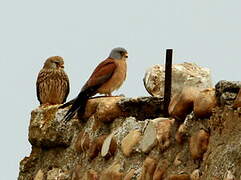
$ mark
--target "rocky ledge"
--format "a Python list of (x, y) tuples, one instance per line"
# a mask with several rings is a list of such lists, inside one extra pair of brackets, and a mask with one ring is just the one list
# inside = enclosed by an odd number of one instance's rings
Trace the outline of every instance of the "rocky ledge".
[[(213, 108), (212, 115), (208, 118), (199, 118), (192, 112), (182, 121), (163, 117), (163, 99), (155, 97), (127, 98), (121, 97), (110, 97), (94, 98), (89, 100), (87, 106), (86, 111), (82, 119), (75, 117), (69, 122), (65, 123), (61, 120), (68, 109), (58, 109), (59, 106), (50, 106), (43, 108), (38, 108), (32, 111), (29, 129), (29, 141), (33, 147), (30, 156), (24, 158), (20, 163), (20, 167), (19, 180), (52, 180), (56, 179), (61, 180), (116, 180), (120, 179), (127, 180), (135, 179), (144, 180), (163, 180), (161, 179), (178, 180), (222, 180), (241, 179), (241, 145), (240, 141), (241, 137), (241, 111), (240, 107), (233, 107), (232, 103), (238, 93), (240, 86), (231, 87), (235, 84), (228, 85), (229, 82), (216, 86), (216, 95), (218, 103), (221, 96), (223, 101)], [(223, 94), (230, 91), (234, 97), (232, 101)], [(223, 88), (224, 84), (231, 88)]]

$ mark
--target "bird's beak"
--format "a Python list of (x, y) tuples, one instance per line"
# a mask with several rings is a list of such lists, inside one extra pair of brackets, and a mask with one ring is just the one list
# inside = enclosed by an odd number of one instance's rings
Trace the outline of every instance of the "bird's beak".
[(59, 65), (61, 66), (59, 67), (64, 69), (64, 65)]
[(128, 58), (128, 53), (126, 53), (125, 56), (125, 58)]

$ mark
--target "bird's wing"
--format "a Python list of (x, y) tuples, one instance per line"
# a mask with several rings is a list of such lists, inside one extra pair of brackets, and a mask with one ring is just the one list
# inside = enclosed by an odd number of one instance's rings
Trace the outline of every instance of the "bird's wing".
[[(116, 66), (115, 61), (112, 59), (109, 58), (99, 64), (94, 71), (87, 82), (86, 83), (81, 90), (81, 91), (78, 95), (74, 100), (71, 107), (66, 114), (64, 118), (64, 121), (69, 121), (74, 115), (78, 110), (79, 114), (83, 114), (85, 110), (85, 108), (88, 98), (96, 94), (97, 90), (102, 84), (106, 82), (111, 78), (113, 73), (115, 72)], [(66, 107), (64, 104), (63, 107)]]
[(41, 87), (40, 87), (42, 83), (43, 82), (44, 82), (47, 77), (47, 74), (43, 68), (39, 73), (37, 79), (36, 85), (37, 97), (40, 103), (41, 104), (42, 104), (40, 94), (41, 93), (40, 90), (41, 92)]
[(116, 67), (117, 67), (114, 60), (109, 58), (107, 59), (98, 65), (92, 74), (89, 79), (83, 87), (81, 91), (85, 91), (87, 89), (94, 87), (98, 88), (99, 87), (104, 83), (108, 81), (112, 76), (115, 71)]
[(69, 79), (67, 75), (64, 71), (63, 71), (60, 72), (61, 76), (62, 80), (63, 80), (63, 84), (65, 91), (65, 93), (63, 99), (63, 104), (66, 100), (70, 90)]

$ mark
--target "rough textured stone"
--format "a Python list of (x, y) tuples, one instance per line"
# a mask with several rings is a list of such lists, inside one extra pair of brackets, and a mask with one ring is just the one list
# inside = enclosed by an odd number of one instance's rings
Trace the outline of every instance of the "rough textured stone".
[(205, 130), (201, 129), (201, 130), (197, 132), (191, 137), (190, 142), (190, 149), (191, 155), (194, 160), (198, 159), (202, 159), (203, 155), (207, 150), (209, 141), (209, 132), (208, 134)]
[(215, 85), (216, 95), (218, 103), (222, 106), (227, 105), (232, 105), (236, 97), (238, 92), (241, 87), (241, 81), (227, 81), (223, 80), (221, 81), (220, 81)]
[(133, 176), (134, 178), (135, 170), (133, 169), (131, 169), (126, 175), (123, 180), (132, 180)]
[(179, 120), (183, 121), (189, 113), (191, 113), (193, 109), (194, 100), (195, 100), (199, 93), (199, 91), (197, 88), (191, 87), (184, 87), (180, 93), (179, 91), (176, 95), (175, 94), (171, 100), (168, 111), (169, 111), (170, 116), (178, 120)]
[(75, 143), (75, 147), (76, 151), (80, 153), (84, 151), (87, 151), (88, 150), (90, 145), (90, 141), (89, 134), (85, 132), (81, 131), (77, 137), (77, 139)]
[(101, 151), (102, 146), (105, 140), (108, 136), (109, 135), (103, 135), (93, 140), (92, 141), (90, 144), (90, 148), (87, 150), (89, 150), (88, 153), (89, 159), (91, 160), (98, 156)]
[(162, 151), (169, 147), (170, 143), (171, 128), (175, 121), (174, 119), (160, 118), (154, 120), (157, 121), (156, 126), (156, 131), (158, 143), (160, 150)]
[(91, 169), (90, 170), (86, 172), (84, 179), (85, 180), (98, 180), (99, 178), (98, 173)]
[(69, 178), (68, 174), (65, 173), (65, 172), (58, 168), (53, 168), (53, 169), (48, 171), (47, 174), (47, 179), (45, 180), (57, 180), (55, 179), (61, 180), (65, 180)]
[(227, 172), (231, 170), (232, 174), (236, 175), (236, 178), (241, 177), (240, 165), (241, 159), (241, 150), (240, 152), (241, 145), (240, 141), (241, 135), (240, 133), (241, 129), (241, 110), (235, 110), (235, 111), (231, 108), (227, 106), (223, 107), (219, 107), (215, 108), (212, 116), (209, 121), (211, 129), (211, 134), (209, 142), (208, 150), (205, 154), (205, 160), (203, 164), (204, 170), (203, 168), (202, 177), (204, 179), (211, 179), (212, 177), (216, 177), (222, 180), (225, 176)]
[(157, 161), (154, 159), (150, 157), (147, 157), (144, 162), (143, 165), (142, 172), (140, 180), (152, 180), (157, 164)]
[(235, 180), (235, 176), (233, 175), (231, 171), (227, 171), (227, 173), (224, 179), (225, 180)]
[[(131, 117), (131, 107), (136, 105), (132, 99), (124, 98), (117, 103), (125, 102), (129, 109), (130, 115), (126, 110), (123, 116), (118, 117), (109, 123), (104, 123), (96, 119), (94, 114), (89, 117), (85, 122), (74, 118), (65, 125), (61, 121), (67, 109), (57, 110), (57, 106), (51, 106), (44, 108), (39, 108), (32, 114), (39, 131), (41, 132), (30, 132), (40, 135), (35, 137), (36, 141), (32, 145), (32, 149), (31, 154), (20, 162), (20, 170), (18, 180), (34, 180), (40, 169), (44, 174), (44, 180), (46, 180), (47, 176), (55, 178), (68, 180), (91, 179), (98, 179), (102, 178), (111, 179), (123, 179), (128, 174), (129, 178), (136, 179), (141, 178), (144, 167), (144, 161), (148, 157), (155, 162), (145, 166), (145, 172), (149, 172), (153, 175), (152, 179), (167, 179), (172, 175), (179, 175), (185, 173), (190, 174), (190, 178), (198, 168), (200, 175), (200, 180), (217, 179), (222, 180), (226, 177), (229, 171), (234, 175), (236, 179), (240, 179), (241, 175), (241, 155), (240, 151), (241, 145), (240, 141), (241, 137), (241, 108), (235, 109), (229, 105), (214, 107), (212, 115), (209, 119), (196, 118), (193, 113), (189, 113), (180, 127), (180, 122), (176, 121), (172, 124), (169, 133), (165, 133), (165, 127), (157, 126), (166, 121), (160, 114), (151, 115), (157, 119), (143, 119), (144, 115)], [(123, 153), (121, 149), (121, 144), (124, 138), (132, 131), (139, 131), (144, 137), (148, 127), (151, 123), (153, 127), (151, 132), (155, 132), (156, 145), (144, 154), (139, 145), (134, 147), (134, 151), (127, 158)], [(207, 151), (201, 157), (202, 161), (194, 160), (190, 152), (190, 139), (195, 139), (195, 134), (197, 141), (194, 149), (200, 145), (200, 150), (205, 150), (206, 138), (200, 138), (200, 129), (209, 133), (209, 142), (206, 146)], [(112, 139), (115, 139), (115, 151), (112, 151), (111, 143), (106, 147), (110, 149), (105, 157), (100, 156), (100, 152), (106, 137), (113, 133), (114, 135)], [(168, 147), (163, 151), (158, 147), (158, 131), (160, 128), (162, 137), (167, 137), (170, 142)], [(150, 103), (154, 106), (153, 99), (148, 97), (146, 102), (141, 97), (137, 104), (141, 102)], [(93, 158), (90, 158), (90, 151), (98, 149), (97, 156), (95, 152)], [(177, 142), (176, 136), (179, 132), (181, 143)], [(57, 137), (50, 137), (53, 130), (57, 136)], [(94, 128), (97, 121), (100, 122), (98, 128)], [(125, 109), (123, 103), (121, 108), (119, 109)], [(139, 113), (134, 106), (135, 112)], [(193, 152), (203, 152), (197, 150)], [(28, 130), (33, 131), (33, 129)]]
[(103, 172), (100, 177), (100, 180), (114, 180), (112, 179), (118, 180), (122, 180), (123, 176), (123, 173), (120, 172), (121, 165), (116, 162), (115, 161), (112, 165), (105, 170)]
[[(63, 115), (64, 117), (65, 111), (63, 110), (59, 110), (58, 112), (58, 106), (54, 105), (56, 106), (49, 106), (42, 108), (40, 107), (32, 111), (31, 115), (31, 119), (29, 129), (29, 140), (32, 145), (39, 146), (49, 147), (64, 146), (69, 146), (71, 142), (72, 138), (78, 127), (72, 126), (70, 126), (70, 124), (65, 125), (62, 121)], [(65, 134), (65, 136), (62, 135)]]
[(141, 151), (146, 153), (148, 152), (157, 144), (157, 140), (156, 127), (155, 122), (151, 121), (150, 121), (147, 126), (143, 137), (140, 143), (140, 149), (143, 150)]
[(133, 130), (122, 140), (121, 145), (122, 153), (123, 151), (124, 155), (128, 157), (129, 156), (130, 156), (133, 150), (133, 147), (140, 141), (141, 137), (141, 132), (137, 130)]
[(195, 169), (190, 176), (191, 180), (200, 180), (200, 178), (201, 174), (199, 169)]
[(44, 174), (41, 169), (37, 172), (37, 173), (35, 177), (34, 176), (34, 180), (44, 180)]
[(155, 171), (153, 175), (153, 180), (162, 180), (164, 176), (166, 169), (158, 167), (155, 169)]
[(111, 134), (104, 139), (103, 144), (101, 148), (101, 155), (102, 157), (106, 157), (108, 158), (113, 155), (114, 155), (114, 152), (115, 154), (117, 148), (117, 144), (115, 138), (114, 139), (114, 135), (113, 133)]
[(179, 166), (182, 162), (180, 158), (181, 154), (179, 153), (178, 153), (175, 158), (175, 159), (173, 163), (175, 166)]
[(121, 110), (125, 112), (127, 115), (125, 116), (131, 116), (135, 117), (140, 120), (151, 119), (159, 117), (163, 115), (163, 98), (153, 97), (139, 97), (137, 98), (125, 98), (118, 102), (119, 107), (120, 105)]
[(180, 144), (183, 144), (184, 141), (187, 136), (188, 130), (186, 129), (188, 129), (186, 125), (186, 123), (185, 125), (184, 123), (180, 125), (175, 135), (175, 137), (176, 141)]
[(167, 179), (170, 180), (191, 180), (190, 175), (186, 174), (178, 174), (176, 175), (172, 175)]
[[(211, 74), (209, 69), (198, 66), (196, 64), (192, 63), (186, 63), (186, 62), (182, 64), (173, 64), (172, 69), (172, 94), (179, 93), (184, 87), (188, 86), (193, 87), (197, 87), (199, 90), (207, 88), (211, 88), (212, 86)], [(164, 65), (154, 65), (154, 66), (148, 69), (145, 74), (144, 80), (144, 84), (147, 90), (151, 95), (159, 97), (163, 97), (164, 96), (165, 74), (165, 69)]]
[(233, 107), (236, 108), (241, 107), (241, 87), (239, 91), (239, 92), (234, 102)]
[(206, 118), (210, 117), (212, 113), (212, 109), (217, 106), (217, 103), (215, 94), (215, 90), (214, 88), (211, 88), (200, 91), (200, 92), (194, 101), (194, 108), (193, 110), (196, 117), (201, 118)]
[(83, 118), (86, 119), (91, 118), (89, 117), (94, 116), (97, 120), (105, 122), (110, 122), (114, 120), (116, 118), (122, 115), (123, 113), (117, 104), (123, 97), (96, 97), (98, 98), (93, 98), (88, 101), (86, 107), (85, 113)]

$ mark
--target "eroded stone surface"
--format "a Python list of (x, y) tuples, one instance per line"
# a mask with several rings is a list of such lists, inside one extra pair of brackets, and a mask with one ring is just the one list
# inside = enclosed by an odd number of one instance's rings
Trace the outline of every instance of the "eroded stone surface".
[(202, 129), (200, 130), (193, 135), (192, 136), (190, 140), (190, 149), (191, 155), (194, 160), (198, 159), (202, 159), (203, 155), (207, 150), (209, 141), (209, 135), (210, 137), (209, 133)]
[(34, 176), (34, 180), (44, 180), (44, 174), (42, 170), (40, 169), (37, 173), (35, 177)]
[(123, 152), (125, 155), (126, 156), (130, 156), (133, 150), (133, 147), (140, 141), (141, 137), (141, 132), (137, 130), (133, 130), (122, 140), (121, 144), (121, 148)]
[(226, 105), (232, 105), (240, 88), (241, 88), (241, 81), (229, 81), (221, 80), (223, 81), (219, 81), (215, 86), (217, 100), (219, 104), (223, 106)]
[(140, 180), (152, 180), (152, 179), (154, 175), (155, 170), (157, 165), (157, 163), (156, 159), (149, 157), (147, 157), (144, 162), (143, 164), (141, 177)]
[(142, 120), (159, 117), (163, 115), (163, 98), (161, 97), (139, 97), (135, 98), (125, 98), (118, 102), (119, 107), (120, 105), (121, 110), (128, 114), (128, 116), (132, 116), (138, 118), (136, 119)]
[[(47, 106), (49, 107), (42, 108), (40, 107), (32, 111), (31, 115), (31, 119), (29, 129), (29, 140), (31, 144), (35, 146), (48, 147), (65, 146), (69, 146), (71, 142), (73, 136), (75, 132), (76, 128), (79, 128), (78, 123), (77, 126), (72, 126), (69, 124), (65, 124), (62, 120), (65, 113), (65, 111), (63, 110), (58, 110), (58, 106)], [(62, 135), (64, 134), (65, 136)]]
[(172, 175), (167, 179), (170, 180), (191, 180), (190, 175), (186, 174), (178, 174), (176, 175)]
[(112, 165), (105, 170), (103, 172), (100, 177), (100, 180), (112, 180), (116, 179), (117, 180), (121, 180), (123, 177), (123, 173), (120, 172), (121, 165), (119, 163), (115, 162)]
[(233, 105), (234, 109), (235, 108), (241, 107), (241, 87), (238, 94), (239, 95), (237, 95)]
[(194, 101), (194, 108), (193, 110), (196, 117), (201, 118), (206, 118), (210, 117), (212, 113), (212, 109), (217, 106), (217, 103), (215, 93), (215, 89), (213, 88), (208, 88), (210, 89), (205, 89), (199, 92), (199, 93)]
[(155, 118), (156, 124), (156, 131), (158, 144), (161, 151), (162, 151), (168, 148), (171, 142), (170, 140), (171, 132), (171, 128), (175, 121), (174, 119), (160, 118), (156, 119)]
[(148, 152), (157, 144), (157, 140), (156, 127), (155, 123), (152, 121), (150, 121), (147, 126), (143, 137), (140, 143), (140, 149), (143, 150), (141, 151), (146, 153)]
[[(173, 124), (159, 114), (150, 115), (156, 118), (145, 119), (143, 115), (139, 116), (138, 113), (144, 109), (135, 110), (131, 113), (131, 106), (139, 103), (138, 108), (142, 108), (141, 103), (153, 103), (152, 98), (139, 98), (130, 99), (128, 104), (128, 97), (117, 102), (117, 104), (124, 102), (120, 108), (124, 112), (124, 116), (117, 117), (112, 121), (108, 123), (95, 119), (95, 110), (85, 122), (76, 117), (71, 120), (65, 125), (62, 124), (62, 119), (68, 108), (59, 111), (56, 106), (51, 106), (44, 108), (34, 110), (32, 117), (34, 126), (38, 131), (31, 134), (36, 139), (32, 143), (32, 151), (30, 155), (22, 160), (20, 164), (20, 171), (18, 180), (32, 180), (36, 177), (40, 170), (44, 175), (44, 180), (48, 177), (70, 180), (89, 179), (116, 179), (131, 178), (138, 179), (148, 177), (152, 174), (152, 179), (167, 179), (172, 175), (188, 174), (192, 180), (194, 176), (194, 172), (199, 171), (200, 179), (222, 179), (227, 176), (229, 171), (239, 179), (241, 175), (240, 168), (241, 156), (240, 152), (241, 126), (241, 108), (235, 109), (231, 106), (214, 107), (212, 117), (204, 119), (196, 118), (193, 112), (187, 116), (182, 124), (176, 120)], [(149, 151), (143, 152), (137, 142), (131, 154), (127, 157), (122, 151), (121, 145), (124, 138), (132, 131), (137, 131), (144, 137), (151, 123), (152, 128), (149, 132), (155, 133), (154, 140), (156, 143), (148, 147)], [(196, 155), (192, 156), (190, 148), (190, 138), (199, 143), (193, 146), (203, 150), (205, 143), (199, 133), (201, 129), (209, 133), (209, 142), (204, 154), (201, 157), (201, 161), (198, 161), (200, 156)], [(100, 153), (107, 136), (113, 133), (114, 135), (111, 139), (116, 139), (115, 150), (112, 154), (111, 143), (107, 143), (106, 149), (107, 155), (103, 157)], [(160, 148), (158, 143), (161, 142), (165, 143), (169, 141), (167, 148)], [(130, 111), (128, 116), (128, 111), (124, 111), (124, 103)], [(181, 143), (177, 142), (176, 136), (179, 132), (179, 137)], [(134, 112), (138, 114), (135, 117), (128, 117)], [(100, 122), (97, 127), (96, 122)], [(32, 131), (35, 129), (28, 129)]]
[[(201, 67), (193, 63), (186, 63), (186, 62), (182, 64), (173, 64), (172, 67), (172, 94), (179, 93), (183, 88), (187, 86), (199, 88), (197, 89), (201, 90), (207, 88), (211, 88), (212, 86), (211, 73), (209, 69)], [(145, 74), (144, 81), (145, 86), (147, 90), (151, 95), (159, 97), (163, 97), (164, 96), (165, 74), (165, 69), (164, 65), (154, 65), (154, 66), (148, 69)]]
[(193, 111), (193, 106), (194, 102), (197, 97), (199, 93), (199, 91), (197, 88), (191, 87), (184, 87), (181, 92), (179, 92), (172, 97), (169, 107), (169, 110), (168, 110), (171, 117), (175, 118), (175, 119), (183, 121), (186, 117), (187, 115)]

